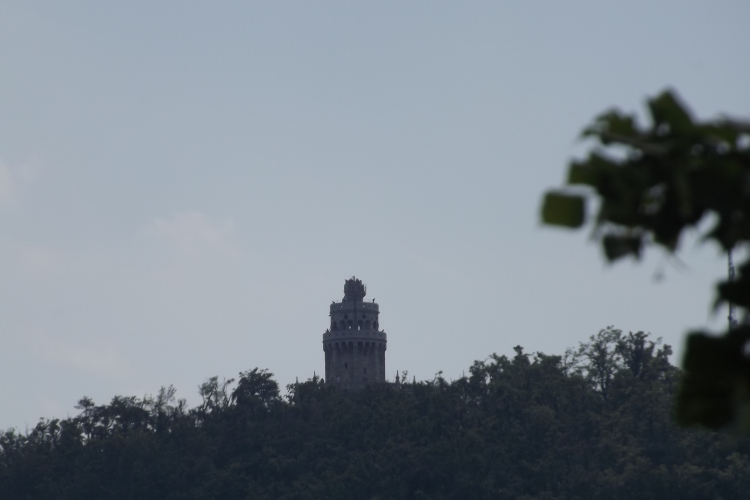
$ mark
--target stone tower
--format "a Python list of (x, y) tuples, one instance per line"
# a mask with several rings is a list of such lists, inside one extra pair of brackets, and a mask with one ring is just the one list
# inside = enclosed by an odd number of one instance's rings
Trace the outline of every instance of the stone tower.
[(323, 335), (323, 346), (325, 354), (325, 381), (349, 389), (359, 389), (370, 383), (385, 382), (385, 355), (387, 340), (386, 332), (379, 330), (379, 306), (374, 302), (363, 302), (367, 290), (362, 281), (353, 277), (345, 282), (344, 297), (340, 303), (334, 302), (330, 305), (330, 327)]

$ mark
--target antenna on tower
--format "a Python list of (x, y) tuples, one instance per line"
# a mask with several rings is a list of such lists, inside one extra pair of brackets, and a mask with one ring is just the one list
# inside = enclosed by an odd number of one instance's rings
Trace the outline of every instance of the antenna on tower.
[[(735, 306), (733, 302), (729, 302), (729, 311), (728, 316), (729, 330), (733, 329), (737, 327), (737, 322), (735, 316)], [(731, 247), (728, 251), (728, 278), (730, 282), (735, 281), (735, 271), (732, 254), (732, 250)]]

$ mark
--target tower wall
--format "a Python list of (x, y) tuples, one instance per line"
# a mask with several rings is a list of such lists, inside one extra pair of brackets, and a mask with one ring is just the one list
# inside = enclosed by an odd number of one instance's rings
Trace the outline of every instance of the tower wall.
[(335, 302), (330, 305), (330, 327), (323, 335), (323, 344), (325, 355), (325, 382), (353, 389), (360, 388), (372, 383), (385, 382), (385, 352), (387, 348), (387, 334), (379, 328), (379, 305), (373, 302), (364, 302), (365, 288), (360, 280), (353, 278), (345, 283), (345, 296), (342, 302)]

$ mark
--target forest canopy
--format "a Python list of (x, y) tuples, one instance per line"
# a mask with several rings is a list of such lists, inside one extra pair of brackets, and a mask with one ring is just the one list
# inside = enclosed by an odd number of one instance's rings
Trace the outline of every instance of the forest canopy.
[(287, 386), (283, 397), (270, 372), (256, 368), (239, 374), (237, 382), (212, 377), (199, 387), (202, 403), (190, 409), (171, 387), (142, 398), (118, 396), (102, 406), (85, 397), (78, 402), (79, 415), (65, 419), (42, 420), (26, 433), (10, 429), (0, 434), (0, 490), (7, 499), (132, 499), (498, 499), (672, 499), (739, 498), (750, 489), (750, 443), (718, 432), (678, 429), (673, 421), (673, 400), (682, 372), (668, 362), (671, 349), (641, 332), (627, 334), (608, 327), (563, 355), (527, 353), (518, 345), (513, 356), (493, 355), (470, 366), (468, 375), (449, 382), (439, 374), (431, 380), (394, 384), (374, 384), (358, 392), (340, 391), (317, 378)]

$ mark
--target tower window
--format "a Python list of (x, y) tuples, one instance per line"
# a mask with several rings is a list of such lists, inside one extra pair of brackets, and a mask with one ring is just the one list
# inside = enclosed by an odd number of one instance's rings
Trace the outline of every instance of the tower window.
[(345, 363), (345, 369), (349, 368), (348, 367), (348, 363)]
[(366, 373), (366, 368), (364, 368), (363, 371), (363, 373), (367, 374)]

